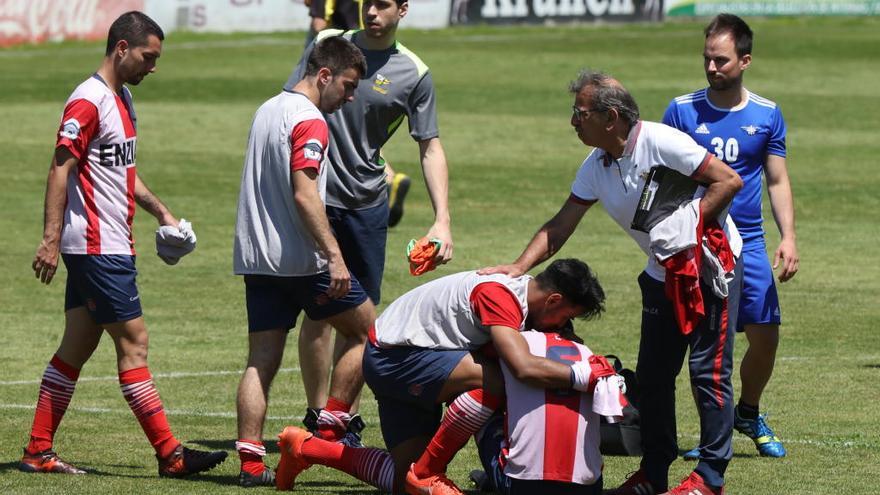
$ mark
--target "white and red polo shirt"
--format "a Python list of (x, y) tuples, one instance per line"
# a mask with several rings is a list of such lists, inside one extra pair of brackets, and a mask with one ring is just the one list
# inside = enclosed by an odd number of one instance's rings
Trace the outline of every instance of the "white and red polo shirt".
[[(538, 388), (525, 384), (514, 377), (505, 363), (501, 360), (507, 398), (507, 441), (503, 446), (501, 459), (506, 476), (523, 480), (543, 480), (592, 485), (601, 476), (603, 460), (599, 450), (600, 440), (599, 415), (592, 409), (592, 394), (579, 392), (569, 388), (560, 390)], [(563, 338), (557, 334), (526, 331), (521, 333), (533, 355), (550, 359), (568, 365), (587, 359), (593, 354), (587, 347)]]
[(528, 282), (533, 277), (525, 275), (513, 279), (505, 274), (480, 275), (472, 271), (454, 274), (437, 279), (417, 287), (398, 298), (385, 309), (375, 323), (375, 344), (381, 347), (390, 346), (409, 346), (445, 350), (474, 350), (489, 342), (491, 338), (489, 328), (496, 325), (522, 330), (528, 314), (527, 297)]
[(121, 96), (110, 89), (98, 75), (94, 75), (76, 87), (66, 103), (55, 148), (64, 146), (79, 160), (76, 172), (69, 175), (67, 186), (67, 199), (62, 230), (61, 253), (94, 255), (115, 254), (135, 255), (131, 225), (135, 210), (134, 192), (136, 173), (136, 120), (130, 93), (124, 86)]

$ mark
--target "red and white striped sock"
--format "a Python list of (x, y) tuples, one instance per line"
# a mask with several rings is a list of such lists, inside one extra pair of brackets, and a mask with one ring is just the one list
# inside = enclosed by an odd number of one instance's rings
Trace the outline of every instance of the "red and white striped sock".
[(351, 416), (349, 413), (351, 406), (333, 397), (329, 397), (327, 404), (320, 412), (318, 420), (318, 436), (323, 439), (329, 441), (338, 441), (345, 435)]
[(155, 450), (158, 457), (165, 458), (172, 454), (179, 442), (173, 435), (169, 426), (162, 403), (147, 367), (142, 367), (119, 372), (119, 381), (122, 392), (130, 407), (141, 425), (144, 432)]
[(397, 493), (393, 486), (394, 480), (394, 465), (392, 457), (387, 451), (375, 448), (359, 448), (349, 447), (340, 443), (327, 441), (317, 437), (313, 437), (303, 443), (302, 452), (306, 461), (312, 464), (324, 465), (342, 471), (387, 493)]
[(415, 464), (413, 470), (415, 474), (421, 478), (439, 474), (445, 473), (449, 463), (456, 454), (480, 428), (500, 405), (501, 398), (492, 395), (482, 389), (475, 389), (459, 395), (448, 407), (438, 430), (433, 437), (423, 454)]
[(27, 446), (27, 452), (33, 454), (52, 448), (54, 435), (67, 409), (74, 391), (80, 370), (74, 368), (61, 360), (57, 355), (53, 355), (43, 375), (29, 442)]
[(259, 441), (241, 439), (235, 442), (235, 447), (239, 455), (241, 463), (241, 471), (257, 476), (261, 474), (266, 468), (263, 459), (266, 454), (266, 449), (263, 443)]

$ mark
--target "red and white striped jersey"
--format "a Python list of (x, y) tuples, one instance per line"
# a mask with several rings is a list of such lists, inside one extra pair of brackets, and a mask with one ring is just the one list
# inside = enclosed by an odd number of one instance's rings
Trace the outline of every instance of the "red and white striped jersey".
[(131, 226), (135, 210), (134, 194), (136, 174), (136, 118), (128, 89), (124, 87), (122, 96), (115, 93), (96, 74), (79, 85), (66, 102), (55, 148), (64, 146), (79, 160), (76, 170), (69, 175), (67, 187), (67, 199), (62, 230), (61, 253), (98, 255), (107, 254), (135, 255)]
[(476, 349), (490, 341), (489, 326), (500, 325), (521, 330), (528, 315), (527, 296), (528, 282), (532, 279), (528, 274), (514, 279), (504, 274), (480, 275), (472, 271), (445, 276), (417, 287), (398, 298), (385, 309), (375, 323), (375, 338), (378, 346), (410, 346), (435, 349)]
[[(502, 359), (501, 364), (504, 375), (507, 400), (507, 444), (501, 452), (505, 475), (524, 480), (547, 480), (592, 485), (601, 475), (603, 461), (599, 450), (600, 440), (599, 416), (592, 409), (592, 394), (579, 392), (572, 389), (553, 390), (533, 387), (515, 379)], [(593, 354), (587, 347), (563, 338), (557, 334), (527, 331), (520, 334), (527, 340), (531, 354), (567, 364), (588, 359)]]

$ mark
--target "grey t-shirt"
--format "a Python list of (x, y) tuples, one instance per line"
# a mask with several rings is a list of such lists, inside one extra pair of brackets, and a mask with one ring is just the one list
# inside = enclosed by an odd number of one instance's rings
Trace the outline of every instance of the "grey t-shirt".
[[(428, 68), (419, 58), (400, 43), (396, 43), (392, 48), (378, 51), (361, 49), (367, 61), (367, 72), (359, 84), (354, 99), (332, 114), (326, 116), (330, 131), (329, 163), (326, 205), (353, 210), (373, 207), (382, 204), (387, 198), (384, 165), (379, 154), (382, 147), (407, 117), (411, 136), (418, 141), (439, 136), (436, 113), (434, 85)], [(314, 43), (305, 50), (297, 66), (283, 87), (290, 91), (303, 77), (307, 60), (313, 49)], [(359, 31), (324, 30), (318, 36), (316, 43), (329, 36), (340, 35), (353, 42)]]

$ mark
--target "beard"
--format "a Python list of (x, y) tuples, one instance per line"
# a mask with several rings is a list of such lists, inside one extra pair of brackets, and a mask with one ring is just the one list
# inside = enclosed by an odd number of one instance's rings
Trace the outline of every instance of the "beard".
[(735, 78), (731, 78), (715, 79), (707, 75), (707, 80), (709, 84), (710, 88), (716, 91), (723, 91), (731, 89), (740, 86), (742, 82), (742, 74)]

